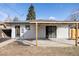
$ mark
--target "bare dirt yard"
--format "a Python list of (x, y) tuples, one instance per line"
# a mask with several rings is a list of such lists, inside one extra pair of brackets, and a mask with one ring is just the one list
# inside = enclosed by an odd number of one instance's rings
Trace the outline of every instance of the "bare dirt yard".
[(36, 48), (36, 46), (27, 46), (16, 43), (18, 42), (14, 42), (12, 43), (0, 48), (0, 55), (3, 56), (78, 56), (79, 54), (79, 47), (40, 47)]

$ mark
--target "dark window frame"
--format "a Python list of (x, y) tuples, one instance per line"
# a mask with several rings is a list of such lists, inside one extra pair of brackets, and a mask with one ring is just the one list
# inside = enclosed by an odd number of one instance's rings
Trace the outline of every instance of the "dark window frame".
[(25, 25), (26, 30), (30, 30), (30, 25)]

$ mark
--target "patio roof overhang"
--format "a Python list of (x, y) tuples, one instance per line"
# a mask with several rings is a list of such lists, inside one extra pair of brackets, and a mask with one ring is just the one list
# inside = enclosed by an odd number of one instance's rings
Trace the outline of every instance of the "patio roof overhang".
[(46, 20), (48, 21), (44, 20), (45, 21), (39, 20), (35, 20), (33, 21), (29, 21), (29, 23), (35, 23), (48, 24), (52, 24), (50, 23), (59, 24), (70, 24), (79, 23), (79, 21), (58, 21)]
[(16, 21), (6, 22), (3, 23), (7, 24), (33, 24), (37, 23), (44, 24), (52, 24), (50, 23), (59, 24), (72, 24), (79, 23), (79, 21), (59, 21), (47, 20), (31, 20), (27, 21)]

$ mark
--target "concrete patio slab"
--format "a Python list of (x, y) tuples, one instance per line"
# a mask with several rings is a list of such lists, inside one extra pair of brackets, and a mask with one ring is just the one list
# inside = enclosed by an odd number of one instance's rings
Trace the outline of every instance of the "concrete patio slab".
[[(38, 46), (49, 47), (69, 47), (72, 46), (70, 47), (75, 46), (75, 40), (62, 39), (56, 39), (44, 40), (40, 39), (39, 41), (38, 39)], [(36, 45), (36, 40), (29, 41), (27, 40), (22, 40), (19, 42), (23, 42), (21, 43), (32, 46)], [(78, 39), (78, 41), (79, 41), (79, 40)], [(78, 45), (79, 45), (79, 44), (78, 43)]]

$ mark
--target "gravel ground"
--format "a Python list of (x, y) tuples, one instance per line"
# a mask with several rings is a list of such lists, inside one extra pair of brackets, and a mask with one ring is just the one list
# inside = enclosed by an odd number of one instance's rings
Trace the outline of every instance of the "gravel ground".
[(1, 48), (0, 49), (0, 55), (3, 56), (78, 56), (79, 54), (79, 47), (40, 47), (36, 48), (35, 46), (27, 46), (16, 43), (18, 42), (14, 42), (12, 43), (7, 45)]

